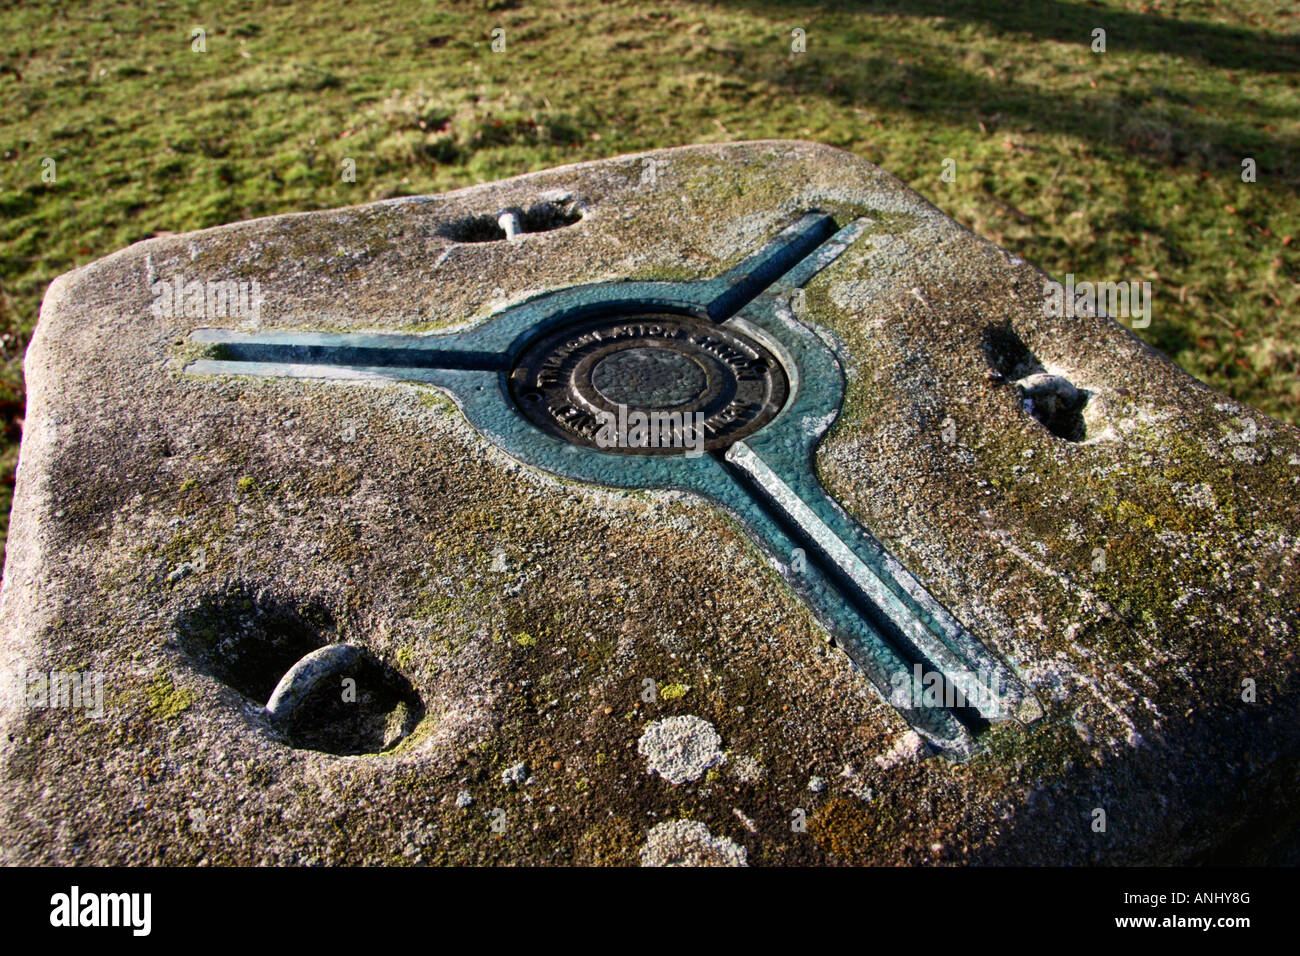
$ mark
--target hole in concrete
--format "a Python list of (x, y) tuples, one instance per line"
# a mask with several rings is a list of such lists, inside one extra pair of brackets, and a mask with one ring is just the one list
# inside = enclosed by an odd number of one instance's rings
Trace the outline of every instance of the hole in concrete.
[[(540, 202), (521, 210), (516, 208), (511, 210), (517, 215), (521, 232), (528, 233), (552, 231), (578, 222), (582, 217), (582, 212), (577, 202), (573, 200)], [(438, 231), (440, 235), (458, 242), (472, 243), (504, 240), (508, 237), (499, 222), (500, 211), (489, 214), (467, 217), (444, 224)]]
[[(304, 658), (344, 646), (331, 643), (336, 623), (327, 608), (318, 602), (298, 602), (276, 595), (271, 589), (240, 585), (206, 597), (176, 617), (175, 634), (180, 648), (195, 666), (262, 707), (270, 702), (283, 681)], [(392, 747), (412, 731), (425, 714), (419, 696), (407, 679), (363, 649), (348, 647), (352, 653), (346, 664), (327, 669), (319, 679), (299, 680), (292, 705), (269, 717), (278, 731), (291, 746), (343, 755), (381, 752)]]
[(241, 585), (207, 597), (178, 616), (175, 628), (178, 643), (197, 668), (263, 705), (283, 675), (303, 656), (329, 642), (334, 626), (333, 617), (323, 605), (314, 602), (298, 603), (275, 595), (269, 588), (257, 588)]
[(1071, 442), (1083, 442), (1086, 437), (1086, 424), (1083, 413), (1090, 397), (1089, 392), (1076, 386), (1063, 376), (1048, 374), (1036, 356), (1009, 326), (990, 326), (983, 331), (982, 350), (990, 369), (990, 380), (996, 385), (1014, 385), (1018, 392), (1022, 410), (1033, 417), (1055, 436)]
[(1036, 373), (1017, 382), (1024, 411), (1035, 418), (1057, 437), (1073, 442), (1082, 442), (1086, 437), (1086, 427), (1083, 412), (1088, 400), (1088, 393), (1076, 387), (1064, 377)]

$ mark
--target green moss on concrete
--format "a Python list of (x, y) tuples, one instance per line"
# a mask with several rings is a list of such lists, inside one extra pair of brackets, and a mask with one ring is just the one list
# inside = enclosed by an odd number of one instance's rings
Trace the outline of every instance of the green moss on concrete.
[(166, 721), (170, 721), (191, 708), (193, 701), (193, 694), (188, 689), (176, 687), (170, 674), (163, 671), (156, 674), (148, 684), (146, 690), (148, 708), (155, 718)]

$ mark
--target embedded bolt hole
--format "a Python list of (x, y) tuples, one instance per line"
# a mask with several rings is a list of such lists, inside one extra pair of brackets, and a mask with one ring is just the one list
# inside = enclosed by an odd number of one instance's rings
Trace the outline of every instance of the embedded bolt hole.
[(1077, 388), (1063, 377), (1040, 373), (1021, 380), (1016, 383), (1020, 392), (1023, 410), (1035, 418), (1057, 437), (1073, 442), (1082, 442), (1086, 437), (1086, 427), (1083, 412), (1090, 396), (1087, 391)]
[(540, 391), (534, 390), (528, 390), (522, 393), (525, 400), (531, 403), (537, 403), (543, 400), (544, 396)]
[(177, 616), (173, 633), (182, 652), (195, 667), (260, 706), (265, 704), (273, 726), (291, 746), (342, 755), (384, 752), (409, 735), (425, 714), (418, 694), (404, 677), (359, 647), (332, 643), (335, 622), (329, 611), (317, 601), (302, 602), (282, 597), (266, 587), (240, 584), (206, 596)]
[(465, 243), (487, 242), (514, 239), (521, 234), (552, 231), (578, 222), (583, 214), (580, 203), (572, 198), (560, 201), (546, 201), (534, 204), (524, 209), (508, 208), (492, 214), (466, 217), (444, 224), (437, 232), (446, 238)]
[(1020, 397), (1020, 408), (1057, 437), (1075, 443), (1084, 441), (1088, 435), (1084, 415), (1091, 393), (1078, 387), (1062, 376), (1049, 374), (1037, 357), (1009, 326), (989, 326), (984, 330), (982, 344), (991, 383), (998, 386), (1015, 385)]

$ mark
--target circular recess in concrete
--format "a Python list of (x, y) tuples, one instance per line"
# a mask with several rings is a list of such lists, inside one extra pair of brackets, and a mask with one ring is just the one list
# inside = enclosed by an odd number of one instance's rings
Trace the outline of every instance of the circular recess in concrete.
[(610, 315), (576, 321), (542, 335), (523, 349), (509, 376), (510, 395), (526, 417), (544, 430), (579, 445), (619, 454), (656, 455), (722, 449), (771, 422), (789, 397), (789, 380), (780, 362), (766, 347), (729, 326), (686, 315), (650, 313)]
[(407, 678), (360, 647), (334, 642), (335, 621), (323, 604), (278, 594), (272, 588), (233, 584), (205, 596), (177, 616), (174, 632), (177, 644), (193, 665), (257, 704), (265, 704), (266, 714), (284, 741), (294, 747), (342, 755), (386, 752), (410, 734), (425, 714), (421, 698)]

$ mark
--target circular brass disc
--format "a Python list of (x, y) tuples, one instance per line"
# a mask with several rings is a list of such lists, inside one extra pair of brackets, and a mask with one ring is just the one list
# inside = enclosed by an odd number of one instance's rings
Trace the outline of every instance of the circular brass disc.
[(614, 453), (648, 455), (722, 449), (767, 424), (783, 408), (789, 393), (789, 379), (777, 358), (761, 344), (731, 328), (704, 319), (672, 314), (639, 314), (601, 317), (574, 322), (539, 338), (523, 350), (509, 376), (509, 393), (522, 412), (543, 430), (574, 443)]

